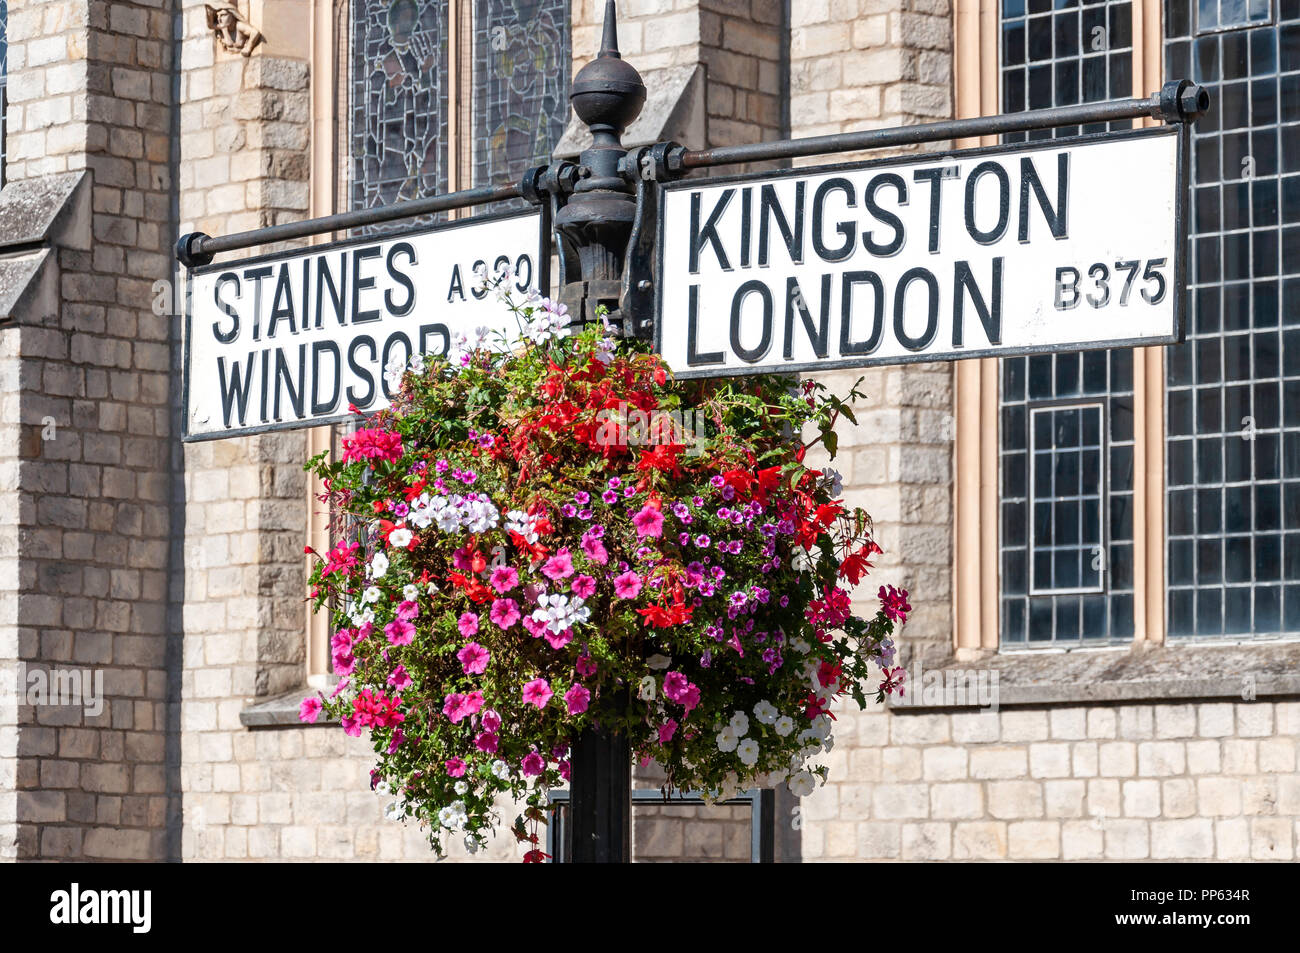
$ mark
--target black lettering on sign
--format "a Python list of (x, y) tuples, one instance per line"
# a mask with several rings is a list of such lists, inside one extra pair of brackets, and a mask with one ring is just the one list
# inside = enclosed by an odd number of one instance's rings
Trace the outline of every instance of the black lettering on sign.
[(312, 259), (304, 258), (302, 262), (302, 300), (299, 313), (301, 318), (298, 329), (300, 331), (307, 331), (310, 327), (310, 278)]
[(459, 264), (454, 264), (449, 289), (447, 295), (447, 303), (453, 303), (453, 299), (457, 294), (462, 302), (466, 300)]
[(969, 262), (962, 260), (955, 262), (954, 279), (954, 317), (952, 343), (954, 347), (964, 347), (964, 304), (968, 295), (983, 327), (988, 342), (994, 346), (1001, 343), (1003, 257), (995, 257), (992, 264), (991, 301), (983, 296), (975, 279)]
[(410, 313), (415, 308), (416, 294), (414, 283), (404, 270), (398, 267), (395, 260), (399, 255), (407, 257), (409, 267), (418, 263), (414, 247), (406, 241), (395, 243), (389, 250), (386, 257), (387, 272), (392, 280), (407, 290), (405, 300), (401, 305), (395, 304), (392, 289), (386, 290), (384, 295), (385, 305), (392, 316), (400, 317)]
[(722, 351), (715, 352), (699, 353), (697, 348), (699, 325), (699, 285), (690, 285), (688, 293), (687, 349), (687, 364), (692, 367), (703, 364), (718, 364), (724, 362), (724, 355)]
[(906, 182), (900, 175), (893, 173), (884, 173), (874, 176), (870, 181), (864, 195), (864, 205), (877, 221), (892, 228), (895, 236), (889, 241), (883, 243), (875, 241), (872, 230), (864, 231), (862, 236), (865, 248), (871, 255), (879, 257), (890, 257), (896, 254), (902, 249), (905, 238), (904, 226), (899, 216), (880, 207), (876, 199), (876, 194), (881, 187), (890, 186), (897, 191), (899, 206), (908, 204), (908, 195)]
[[(312, 343), (312, 385), (311, 416), (316, 417), (326, 416), (335, 413), (341, 393), (342, 361), (339, 346), (334, 342), (326, 340)], [(332, 369), (327, 379), (321, 372), (321, 355), (329, 353), (332, 357), (331, 365)], [(320, 385), (323, 379), (331, 380), (331, 388), (328, 400), (320, 399)]]
[(1055, 208), (1051, 204), (1031, 157), (1021, 157), (1021, 179), (1018, 240), (1022, 243), (1029, 243), (1029, 197), (1031, 189), (1052, 235), (1057, 240), (1068, 238), (1069, 153), (1062, 151), (1057, 155), (1057, 194)]
[(848, 209), (856, 208), (856, 191), (851, 181), (843, 177), (834, 177), (823, 182), (818, 188), (814, 196), (812, 222), (812, 238), (814, 250), (823, 261), (836, 262), (844, 260), (852, 254), (855, 246), (854, 226), (851, 221), (842, 221), (836, 226), (836, 230), (844, 239), (843, 243), (836, 248), (828, 248), (824, 240), (824, 222), (826, 197), (833, 192), (844, 192)]
[(803, 248), (806, 181), (798, 181), (795, 187), (795, 205), (793, 227), (789, 221), (773, 184), (763, 185), (760, 191), (758, 266), (767, 267), (770, 260), (771, 225), (774, 221), (780, 231), (792, 263), (801, 264), (803, 260)]
[(751, 264), (752, 226), (752, 186), (741, 189), (740, 259), (740, 268), (749, 268)]
[[(773, 301), (770, 289), (763, 281), (751, 280), (740, 286), (733, 299), (730, 322), (730, 342), (732, 351), (742, 360), (749, 364), (758, 363), (767, 353), (771, 345), (773, 317)], [(743, 308), (746, 298), (755, 293), (761, 296), (762, 310), (762, 336), (757, 346), (753, 348), (745, 348), (740, 341), (740, 327)]]
[(251, 338), (255, 341), (260, 340), (260, 322), (262, 298), (262, 280), (271, 275), (274, 271), (269, 265), (258, 268), (245, 270), (243, 276), (245, 280), (250, 280), (254, 282), (253, 308), (253, 333)]
[(290, 333), (297, 333), (295, 311), (292, 288), (289, 277), (289, 264), (285, 261), (280, 267), (273, 296), (272, 307), (267, 329), (267, 338), (275, 337), (277, 326), (281, 320), (288, 320)]
[[(896, 339), (907, 349), (914, 352), (923, 350), (931, 344), (937, 334), (939, 289), (937, 279), (928, 269), (921, 267), (914, 267), (903, 274), (897, 286), (894, 307), (894, 330)], [(906, 302), (907, 291), (912, 284), (919, 281), (927, 286), (927, 321), (924, 333), (918, 337), (908, 335), (905, 328)]]
[(932, 254), (939, 253), (942, 192), (942, 183), (944, 179), (955, 178), (958, 170), (955, 166), (913, 170), (914, 181), (925, 181), (929, 183), (930, 191), (930, 201), (928, 235), (928, 251)]
[[(380, 365), (386, 368), (389, 364), (392, 350), (395, 344), (399, 341), (404, 348), (403, 365), (408, 365), (412, 354), (412, 348), (410, 340), (403, 332), (397, 331), (388, 337), (384, 344)], [(381, 385), (386, 396), (391, 400), (395, 395), (394, 391), (390, 390), (386, 374), (381, 376)]]
[(232, 305), (224, 300), (221, 295), (222, 290), (226, 285), (233, 284), (235, 298), (239, 298), (241, 294), (240, 278), (235, 272), (224, 272), (214, 282), (214, 301), (218, 308), (232, 319), (230, 329), (225, 332), (220, 331), (218, 322), (214, 322), (212, 326), (213, 333), (218, 342), (228, 344), (234, 341), (238, 336), (240, 324), (240, 318), (238, 313)]
[[(438, 357), (445, 357), (450, 350), (451, 337), (448, 327), (441, 323), (432, 323), (419, 326), (419, 344), (421, 353)], [(442, 339), (442, 345), (436, 350), (431, 350), (428, 345), (428, 338), (434, 335), (439, 335)]]
[(528, 293), (533, 281), (533, 265), (531, 257), (527, 253), (519, 256), (515, 263), (514, 269), (517, 280), (515, 286), (520, 293)]
[(691, 274), (699, 273), (700, 254), (705, 242), (710, 244), (721, 268), (725, 271), (733, 270), (717, 229), (719, 220), (735, 194), (735, 188), (724, 190), (701, 228), (701, 206), (702, 196), (700, 192), (693, 192), (691, 196), (689, 259), (689, 270)]
[(347, 322), (346, 306), (347, 296), (347, 252), (342, 252), (339, 256), (338, 282), (331, 271), (328, 258), (324, 255), (317, 259), (316, 302), (314, 327), (320, 329), (323, 325), (323, 306), (326, 294), (325, 288), (328, 288), (328, 294), (334, 310), (334, 316), (339, 326), (345, 326)]
[(243, 426), (246, 418), (248, 399), (251, 392), (252, 372), (256, 352), (249, 352), (242, 377), (240, 375), (240, 362), (233, 360), (229, 376), (226, 370), (226, 357), (219, 355), (217, 359), (217, 365), (224, 423), (228, 429), (232, 424), (231, 415), (232, 411), (237, 405), (238, 411), (238, 425)]
[(261, 385), (259, 394), (260, 400), (260, 418), (263, 423), (267, 422), (268, 378), (268, 371), (270, 367), (269, 348), (258, 352), (261, 358), (260, 363), (260, 381)]
[[(883, 282), (877, 273), (869, 271), (854, 271), (843, 274), (840, 350), (842, 354), (870, 354), (878, 348), (883, 337), (884, 293)], [(872, 288), (874, 309), (871, 335), (864, 341), (852, 341), (852, 326), (854, 310), (855, 287), (860, 284), (869, 284)]]
[(796, 278), (792, 276), (787, 279), (787, 290), (784, 329), (785, 333), (783, 355), (786, 360), (793, 360), (794, 314), (798, 311), (805, 332), (817, 357), (825, 359), (828, 355), (829, 317), (829, 308), (832, 277), (829, 273), (821, 276), (821, 294), (820, 325), (816, 326)]
[(375, 288), (375, 276), (361, 276), (362, 262), (381, 257), (382, 251), (378, 245), (355, 249), (352, 253), (352, 295), (351, 322), (355, 324), (377, 321), (382, 316), (379, 309), (361, 310), (361, 292)]
[(294, 420), (303, 418), (305, 391), (303, 384), (305, 380), (307, 344), (303, 342), (298, 349), (298, 357), (297, 384), (295, 384), (283, 349), (276, 349), (274, 419), (278, 421), (282, 419), (281, 410), (281, 395), (286, 389), (289, 395), (289, 402), (294, 414)]
[[(476, 280), (475, 284), (471, 289), (471, 295), (477, 300), (483, 300), (487, 295), (489, 291), (485, 288), (479, 287), (480, 282)], [(474, 261), (472, 268), (472, 272), (476, 275), (476, 279), (480, 272), (480, 267), (485, 274), (486, 272), (486, 262), (481, 259)]]
[[(985, 245), (994, 244), (1003, 237), (1009, 224), (1010, 208), (1010, 184), (1008, 174), (1003, 166), (995, 161), (985, 161), (976, 166), (971, 172), (966, 182), (965, 195), (965, 223), (967, 231), (977, 243)], [(990, 174), (997, 179), (999, 208), (998, 218), (993, 228), (989, 230), (981, 230), (976, 222), (977, 190), (980, 180)]]
[(359, 408), (364, 409), (372, 402), (375, 396), (375, 389), (374, 378), (369, 368), (357, 363), (357, 352), (361, 346), (367, 347), (370, 353), (369, 363), (373, 364), (377, 355), (377, 348), (374, 339), (368, 335), (360, 335), (353, 339), (348, 348), (348, 363), (353, 373), (367, 384), (364, 398), (358, 398), (355, 386), (350, 386), (347, 391), (348, 401)]

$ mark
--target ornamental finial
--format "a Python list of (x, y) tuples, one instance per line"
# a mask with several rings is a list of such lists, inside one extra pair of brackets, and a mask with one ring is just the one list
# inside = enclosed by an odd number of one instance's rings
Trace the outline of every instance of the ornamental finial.
[(606, 0), (606, 4), (601, 48), (598, 55), (622, 59), (618, 44), (616, 10), (615, 0)]

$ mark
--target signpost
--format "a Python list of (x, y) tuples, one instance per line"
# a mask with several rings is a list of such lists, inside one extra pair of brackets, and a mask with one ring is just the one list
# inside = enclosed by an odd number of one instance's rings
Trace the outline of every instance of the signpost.
[(758, 177), (682, 182), (666, 186), (660, 210), (656, 346), (678, 377), (727, 376), (1108, 347), (1173, 343), (1181, 338), (1184, 232), (1180, 198), (1183, 190), (1178, 129), (1163, 127), (1127, 133), (863, 163)]
[[(1183, 79), (1148, 97), (816, 137), (693, 150), (669, 141), (628, 152), (620, 138), (645, 103), (645, 85), (618, 51), (614, 0), (607, 0), (602, 50), (576, 75), (571, 96), (575, 112), (592, 130), (593, 143), (575, 162), (534, 167), (517, 185), (491, 186), (220, 237), (189, 233), (177, 242), (177, 258), (191, 270), (193, 304), (185, 331), (186, 441), (328, 423), (354, 404), (364, 413), (387, 405), (383, 368), (415, 350), (444, 354), (455, 333), (504, 320), (471, 293), (473, 264), (511, 264), (517, 282), (549, 294), (552, 246), (561, 270), (559, 294), (577, 323), (592, 320), (603, 303), (618, 334), (649, 335), (678, 376), (721, 376), (1169, 343), (1182, 340), (1189, 124), (1210, 108), (1207, 91)], [(630, 861), (630, 749), (626, 737), (593, 728), (574, 743), (567, 856), (576, 861)], [(726, 179), (682, 180), (694, 170), (1146, 118), (1167, 124), (1150, 129)], [(537, 210), (522, 216), (477, 219), (240, 261), (209, 264), (218, 253), (523, 197)]]
[(332, 423), (348, 418), (350, 405), (366, 414), (386, 407), (392, 392), (385, 371), (406, 365), (414, 352), (445, 357), (462, 337), (472, 337), (482, 330), (514, 334), (509, 315), (481, 285), (477, 270), (497, 275), (509, 268), (512, 288), (522, 293), (535, 289), (549, 251), (538, 212), (473, 218), (393, 235), (369, 237), (197, 268), (191, 272), (186, 327), (185, 423), (189, 441)]

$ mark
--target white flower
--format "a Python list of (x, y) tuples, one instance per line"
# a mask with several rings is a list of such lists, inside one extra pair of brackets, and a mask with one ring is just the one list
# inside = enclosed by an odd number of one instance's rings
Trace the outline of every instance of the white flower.
[(391, 787), (387, 781), (380, 780), (376, 785), (375, 790), (380, 796), (385, 796), (391, 793)]
[(821, 714), (813, 722), (812, 729), (819, 740), (824, 740), (829, 737), (833, 728), (833, 723), (829, 715)]
[(822, 472), (825, 480), (829, 482), (832, 496), (837, 497), (841, 496), (843, 492), (843, 477), (838, 471), (830, 467), (825, 467)]
[(791, 564), (793, 569), (798, 572), (810, 572), (812, 569), (812, 563), (806, 551), (801, 547), (795, 547), (792, 551), (792, 555)]
[(388, 543), (391, 548), (406, 548), (411, 542), (413, 535), (410, 530), (404, 527), (400, 527), (395, 529), (389, 534)]
[(393, 353), (385, 366), (384, 379), (390, 390), (396, 390), (401, 383), (406, 367), (406, 362), (399, 353)]
[(761, 724), (772, 725), (776, 720), (779, 714), (778, 710), (766, 700), (761, 700), (754, 706), (753, 711), (755, 716)]
[(789, 644), (793, 650), (801, 654), (807, 654), (811, 649), (810, 644), (802, 638), (797, 637), (791, 640)]
[(823, 742), (823, 749), (825, 752), (829, 752), (833, 749), (834, 743), (833, 735), (828, 735)]
[(779, 736), (786, 737), (794, 730), (795, 724), (791, 717), (787, 715), (781, 715), (774, 723), (774, 729)]
[(652, 676), (645, 676), (640, 681), (638, 687), (638, 698), (643, 701), (653, 701), (656, 696), (656, 679)]
[(809, 796), (815, 788), (815, 781), (813, 775), (808, 770), (801, 770), (789, 778), (788, 785), (789, 789), (794, 796), (799, 797)]
[(456, 812), (449, 806), (441, 809), (438, 814), (439, 824), (444, 827), (453, 828), (456, 817)]
[(403, 811), (397, 802), (392, 802), (385, 808), (385, 817), (390, 821), (400, 821), (403, 816)]
[(381, 590), (374, 586), (370, 586), (363, 592), (363, 600), (368, 603), (376, 603), (381, 597)]
[(478, 835), (470, 834), (465, 837), (464, 843), (467, 850), (471, 854), (475, 854), (484, 846)]
[(663, 654), (654, 654), (647, 659), (646, 663), (649, 668), (657, 671), (665, 669), (671, 665), (671, 659)]
[(730, 728), (738, 738), (745, 736), (749, 729), (749, 722), (748, 718), (743, 712), (737, 711), (733, 715), (729, 723)]
[(427, 593), (432, 597), (440, 591), (436, 583), (430, 582), (427, 586)]
[(579, 597), (571, 597), (559, 593), (546, 596), (539, 600), (539, 608), (533, 612), (531, 617), (536, 621), (545, 623), (552, 633), (558, 634), (589, 618), (592, 611), (584, 606), (584, 600)]
[(373, 558), (370, 564), (370, 574), (373, 579), (382, 579), (387, 572), (389, 567), (389, 561), (386, 555), (382, 553), (376, 553)]
[(810, 727), (802, 731), (798, 736), (797, 740), (804, 745), (815, 742), (819, 750), (820, 748), (821, 739), (816, 730)]
[(716, 741), (719, 751), (726, 753), (736, 750), (740, 739), (731, 727), (727, 727), (717, 735)]
[(510, 770), (508, 765), (502, 759), (494, 760), (491, 766), (491, 773), (497, 778), (503, 780), (509, 779), (510, 775)]
[(425, 357), (423, 353), (417, 352), (410, 357), (409, 367), (411, 371), (417, 374), (421, 374), (425, 372), (426, 366)]
[(469, 789), (469, 785), (462, 780), (455, 782), (454, 788), (456, 795), (465, 795)]
[(757, 761), (759, 754), (759, 745), (753, 738), (747, 738), (739, 742), (736, 752), (737, 756), (742, 763), (748, 766), (753, 766)]
[(419, 593), (418, 587), (413, 584), (407, 584), (403, 589), (403, 597), (405, 601), (415, 601), (418, 599)]

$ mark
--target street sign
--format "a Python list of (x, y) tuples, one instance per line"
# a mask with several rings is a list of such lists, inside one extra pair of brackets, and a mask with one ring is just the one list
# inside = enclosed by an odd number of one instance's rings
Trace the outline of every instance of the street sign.
[(481, 286), (476, 267), (497, 275), (508, 265), (513, 289), (522, 294), (537, 287), (539, 270), (549, 254), (540, 213), (532, 211), (521, 214), (484, 216), (393, 234), (356, 239), (197, 268), (191, 272), (185, 343), (185, 440), (198, 440), (325, 424), (349, 417), (349, 404), (366, 413), (387, 407), (391, 391), (384, 370), (408, 361), (414, 352), (445, 356), (459, 335), (474, 336), (480, 328), (517, 334), (512, 314)]
[(1184, 279), (1184, 143), (1178, 127), (1165, 127), (723, 179), (684, 181), (665, 186), (660, 205), (656, 346), (678, 377), (713, 377), (1168, 343), (1181, 341)]

